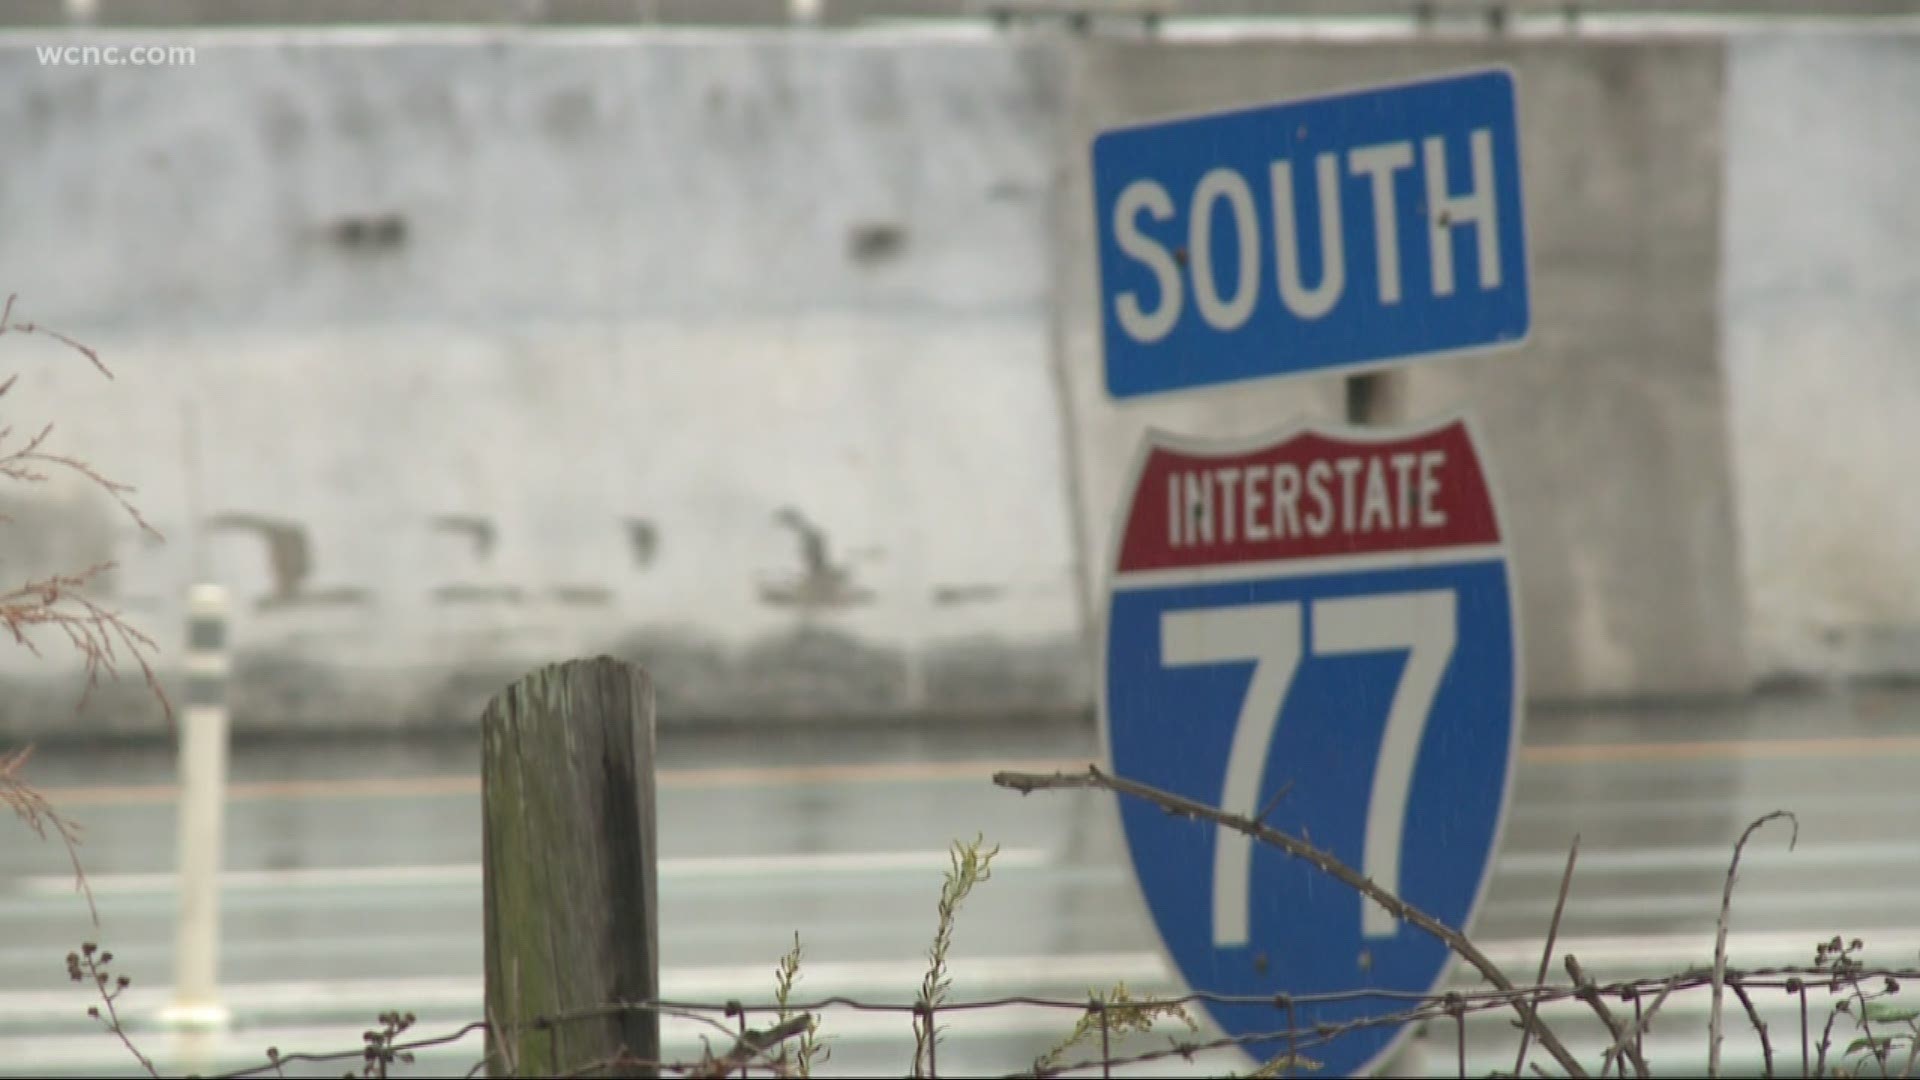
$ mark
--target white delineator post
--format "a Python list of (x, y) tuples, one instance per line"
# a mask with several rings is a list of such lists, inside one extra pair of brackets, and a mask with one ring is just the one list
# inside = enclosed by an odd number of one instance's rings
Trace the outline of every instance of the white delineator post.
[(225, 1024), (229, 1014), (220, 1001), (218, 957), (219, 941), (219, 880), (223, 853), (229, 722), (227, 691), (230, 667), (228, 648), (228, 597), (223, 586), (201, 584), (189, 592), (186, 706), (181, 722), (178, 907), (174, 1000), (162, 1017), (172, 1024), (202, 1026)]

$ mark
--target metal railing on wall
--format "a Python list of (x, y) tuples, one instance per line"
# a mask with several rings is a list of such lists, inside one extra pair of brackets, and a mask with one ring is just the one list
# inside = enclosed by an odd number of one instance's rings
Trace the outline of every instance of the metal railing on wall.
[(1566, 18), (1636, 16), (1871, 18), (1920, 15), (1920, 0), (1453, 0), (392, 0), (206, 0), (191, 4), (154, 0), (21, 0), (0, 13), (0, 26), (51, 26), (144, 27), (299, 26), (387, 24), (646, 25), (772, 26), (797, 24), (847, 26), (879, 21), (964, 20), (1013, 21), (1055, 19), (1085, 24), (1101, 19), (1405, 19), (1416, 23), (1441, 19), (1485, 19), (1497, 23), (1534, 17)]

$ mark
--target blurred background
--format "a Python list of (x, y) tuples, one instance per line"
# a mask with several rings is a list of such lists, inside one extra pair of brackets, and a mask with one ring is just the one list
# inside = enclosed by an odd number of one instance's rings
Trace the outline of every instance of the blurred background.
[[(19, 582), (112, 560), (90, 594), (153, 637), (162, 681), (179, 686), (191, 584), (224, 584), (232, 600), (231, 764), (219, 970), (232, 1023), (185, 1054), (158, 1016), (175, 966), (175, 739), (136, 676), (104, 685), (76, 712), (82, 669), (65, 649), (0, 650), (4, 746), (38, 745), (30, 776), (86, 833), (102, 924), (91, 929), (63, 851), (20, 832), (0, 848), (0, 1070), (27, 1076), (138, 1070), (65, 978), (64, 951), (97, 934), (134, 982), (130, 1023), (171, 1068), (239, 1068), (278, 1048), (349, 1049), (382, 1008), (474, 1020), (481, 1000), (477, 719), (489, 696), (540, 663), (602, 653), (646, 664), (660, 697), (663, 988), (669, 997), (761, 998), (795, 930), (808, 944), (814, 991), (908, 998), (917, 985), (948, 840), (984, 831), (1008, 860), (961, 919), (956, 994), (1175, 987), (1132, 886), (1107, 802), (1090, 795), (1012, 796), (984, 779), (1000, 764), (1083, 762), (1098, 753), (1093, 691), (1110, 531), (1131, 451), (1146, 428), (1246, 436), (1299, 416), (1345, 417), (1347, 380), (1316, 377), (1116, 407), (1100, 381), (1088, 142), (1110, 125), (1504, 62), (1518, 75), (1535, 326), (1523, 350), (1409, 369), (1411, 413), (1472, 412), (1486, 441), (1516, 565), (1528, 714), (1511, 820), (1477, 934), (1530, 978), (1573, 834), (1584, 854), (1564, 927), (1604, 976), (1672, 971), (1707, 958), (1730, 844), (1759, 812), (1796, 809), (1802, 833), (1748, 860), (1736, 937), (1750, 964), (1811, 961), (1814, 942), (1857, 932), (1890, 963), (1919, 961), (1920, 570), (1919, 417), (1920, 135), (1920, 2), (1533, 3), (1102, 0), (12, 0), (0, 6), (0, 285), (28, 318), (95, 348), (112, 379), (45, 337), (8, 337), (9, 421), (124, 483), (165, 542), (144, 535), (98, 487), (66, 474), (1, 491), (0, 561)], [(1020, 1069), (1072, 1023), (1026, 1014), (954, 1022), (955, 1071)], [(904, 1070), (906, 1027), (849, 1017), (827, 1071)], [(1676, 1075), (1701, 1068), (1704, 1005), (1662, 1030)], [(1475, 1035), (1480, 1074), (1513, 1052), (1504, 1018)], [(161, 49), (145, 64), (91, 62), (64, 46)], [(473, 1038), (421, 1066), (466, 1069)], [(1739, 1032), (1728, 1053), (1757, 1068), (1759, 1043)]]

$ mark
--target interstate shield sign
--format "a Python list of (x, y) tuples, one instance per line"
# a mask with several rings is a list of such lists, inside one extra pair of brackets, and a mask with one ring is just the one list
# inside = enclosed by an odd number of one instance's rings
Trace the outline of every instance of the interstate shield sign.
[[(1493, 496), (1470, 423), (1459, 417), (1404, 430), (1306, 425), (1234, 444), (1150, 434), (1137, 458), (1120, 515), (1105, 641), (1101, 712), (1109, 765), (1119, 775), (1251, 817), (1309, 841), (1451, 927), (1470, 928), (1499, 843), (1518, 743), (1520, 691), (1512, 581)], [(1119, 811), (1133, 868), (1165, 948), (1194, 991), (1295, 999), (1298, 1053), (1323, 1065), (1323, 1075), (1350, 1075), (1380, 1064), (1409, 1029), (1400, 1026), (1338, 1026), (1406, 1009), (1404, 998), (1351, 996), (1357, 992), (1437, 993), (1451, 961), (1446, 946), (1305, 863), (1230, 830), (1175, 818), (1142, 801), (1121, 797)], [(1270, 1004), (1208, 1005), (1207, 1012), (1232, 1037), (1284, 1030), (1289, 1017)], [(1245, 1046), (1260, 1061), (1287, 1052), (1284, 1038)]]

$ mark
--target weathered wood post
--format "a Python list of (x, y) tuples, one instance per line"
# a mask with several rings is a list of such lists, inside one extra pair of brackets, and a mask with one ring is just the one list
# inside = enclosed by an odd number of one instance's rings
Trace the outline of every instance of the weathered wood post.
[(659, 1056), (659, 1015), (654, 1010), (623, 1010), (549, 1023), (538, 1022), (615, 1003), (658, 998), (654, 702), (651, 680), (638, 665), (602, 657), (556, 664), (534, 671), (496, 696), (483, 713), (482, 803), (487, 1058), (490, 1075), (554, 1076), (625, 1058), (630, 1064), (592, 1071), (595, 1076), (653, 1076)]

